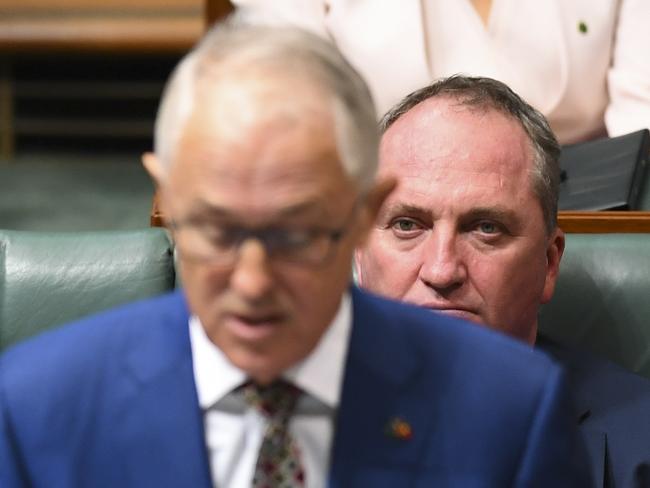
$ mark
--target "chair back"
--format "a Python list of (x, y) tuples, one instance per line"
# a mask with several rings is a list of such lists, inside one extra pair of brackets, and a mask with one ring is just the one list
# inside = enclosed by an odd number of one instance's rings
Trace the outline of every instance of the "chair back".
[(573, 345), (585, 349), (619, 364), (629, 370), (650, 378), (650, 233), (631, 234), (567, 234), (566, 249), (560, 267), (560, 273), (554, 297), (549, 304), (543, 306), (540, 313), (539, 331), (559, 343)]
[(164, 229), (148, 228), (132, 231), (79, 232), (58, 233), (0, 230), (0, 350), (14, 343), (57, 325), (128, 302), (152, 296), (173, 289), (175, 280), (172, 245)]

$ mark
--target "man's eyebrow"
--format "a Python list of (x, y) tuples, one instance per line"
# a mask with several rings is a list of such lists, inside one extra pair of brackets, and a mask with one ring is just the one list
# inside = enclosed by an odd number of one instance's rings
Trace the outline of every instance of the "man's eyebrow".
[(494, 207), (474, 207), (464, 214), (464, 220), (488, 219), (511, 224), (519, 223), (520, 219), (517, 213), (512, 209), (500, 206)]
[[(242, 220), (242, 216), (238, 212), (222, 206), (217, 205), (204, 201), (200, 201), (195, 203), (186, 218), (189, 220), (210, 220), (214, 219), (233, 220), (233, 221)], [(274, 219), (300, 216), (310, 214), (315, 214), (325, 216), (326, 213), (323, 208), (323, 202), (317, 199), (313, 199), (284, 207), (272, 215), (268, 215)]]
[(288, 206), (280, 210), (276, 215), (283, 217), (288, 217), (301, 216), (307, 214), (316, 214), (325, 216), (326, 214), (324, 202), (320, 199), (314, 199)]
[(220, 219), (233, 218), (236, 216), (226, 208), (211, 204), (203, 201), (195, 202), (185, 218), (187, 220), (214, 219)]
[(383, 214), (397, 215), (397, 214), (420, 215), (427, 215), (431, 214), (431, 210), (421, 206), (405, 203), (400, 202), (388, 205), (387, 205), (382, 213)]

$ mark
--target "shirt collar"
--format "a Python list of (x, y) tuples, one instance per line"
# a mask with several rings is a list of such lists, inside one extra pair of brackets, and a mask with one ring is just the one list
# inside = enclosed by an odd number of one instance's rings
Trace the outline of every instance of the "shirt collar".
[[(337, 313), (312, 352), (304, 359), (285, 372), (283, 376), (311, 396), (332, 408), (338, 408), (340, 393), (352, 322), (352, 305), (349, 293), (344, 293)], [(194, 374), (199, 403), (202, 409), (209, 409), (233, 390), (246, 381), (246, 374), (230, 362), (222, 351), (208, 338), (198, 317), (193, 314), (189, 320), (189, 328)]]

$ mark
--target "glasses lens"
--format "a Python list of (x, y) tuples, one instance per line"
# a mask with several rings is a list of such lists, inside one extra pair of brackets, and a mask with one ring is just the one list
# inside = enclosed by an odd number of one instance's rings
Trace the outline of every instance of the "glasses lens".
[(332, 242), (327, 234), (320, 232), (297, 231), (293, 230), (283, 232), (282, 235), (276, 235), (276, 240), (266, 240), (267, 251), (274, 257), (281, 260), (292, 262), (310, 264), (316, 264), (325, 260), (329, 254)]
[(311, 229), (270, 228), (255, 230), (237, 227), (219, 226), (211, 225), (195, 225), (177, 226), (175, 234), (180, 252), (185, 256), (194, 259), (223, 264), (232, 263), (236, 258), (240, 246), (248, 239), (255, 239), (262, 243), (269, 257), (281, 261), (291, 262), (299, 264), (321, 264), (327, 260), (335, 244), (341, 237), (343, 230)]
[(234, 259), (239, 245), (239, 241), (236, 235), (223, 229), (216, 228), (196, 227), (188, 227), (177, 232), (177, 238), (180, 249), (183, 255), (199, 260), (218, 262), (227, 262)]

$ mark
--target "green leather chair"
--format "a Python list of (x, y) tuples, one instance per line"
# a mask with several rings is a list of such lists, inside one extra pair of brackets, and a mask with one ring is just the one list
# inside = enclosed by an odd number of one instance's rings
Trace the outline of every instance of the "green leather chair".
[(172, 245), (164, 229), (150, 228), (134, 231), (83, 232), (75, 233), (52, 233), (0, 230), (0, 350), (18, 341), (60, 324), (128, 302), (162, 293), (173, 288), (175, 280)]
[(566, 249), (560, 267), (560, 274), (554, 297), (550, 303), (542, 307), (540, 315), (539, 331), (559, 343), (575, 345), (609, 359), (638, 374), (650, 378), (650, 234), (567, 234)]

